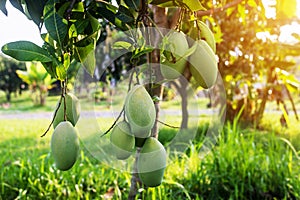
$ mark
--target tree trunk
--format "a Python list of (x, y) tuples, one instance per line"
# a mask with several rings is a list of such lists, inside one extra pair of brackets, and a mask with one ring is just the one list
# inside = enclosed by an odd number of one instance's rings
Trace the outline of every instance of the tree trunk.
[(46, 95), (41, 93), (40, 94), (40, 103), (38, 103), (42, 106), (44, 106), (46, 103)]
[[(136, 199), (136, 194), (137, 196), (139, 186), (141, 186), (141, 180), (139, 179), (136, 164), (139, 158), (139, 152), (137, 152), (136, 157), (135, 163), (133, 169), (131, 181), (131, 185), (128, 198), (129, 200), (133, 200)], [(165, 8), (150, 5), (153, 12), (153, 20), (157, 27), (166, 28), (168, 28), (168, 23)], [(151, 72), (156, 78), (156, 80), (154, 81), (158, 82), (161, 76), (160, 73), (160, 65), (154, 63), (160, 63), (160, 54), (159, 50), (154, 50), (151, 54), (148, 60), (148, 61), (151, 65), (152, 70), (149, 75), (152, 76)], [(163, 86), (158, 84), (152, 83), (150, 82), (146, 87), (147, 90), (152, 97), (155, 96), (159, 97), (159, 99), (161, 99), (163, 91)], [(157, 119), (159, 118), (160, 108), (160, 102), (155, 100), (154, 105), (155, 103), (156, 115), (156, 119), (151, 135), (153, 137), (158, 137), (158, 124)], [(161, 37), (157, 34), (157, 30), (156, 33), (149, 33), (152, 37), (149, 39), (153, 41), (148, 41), (147, 43), (151, 42), (152, 45), (157, 46), (156, 44), (161, 41)], [(142, 9), (146, 9), (143, 7), (146, 5), (142, 5)]]
[(186, 129), (188, 126), (188, 116), (189, 118), (188, 112), (188, 108), (187, 85), (187, 81), (183, 81), (182, 78), (183, 80), (182, 76), (179, 80), (180, 85), (176, 82), (171, 82), (175, 87), (179, 94), (181, 98), (181, 105), (182, 117), (181, 124), (180, 128), (182, 129)]
[(7, 102), (10, 102), (11, 100), (11, 95), (10, 91), (7, 91), (6, 94), (6, 98)]
[(274, 78), (273, 74), (274, 68), (270, 68), (268, 74), (267, 73), (267, 78), (266, 85), (263, 92), (262, 101), (259, 108), (258, 113), (257, 111), (255, 118), (254, 116), (255, 124), (254, 122), (255, 128), (258, 127), (263, 116), (263, 115), (267, 101), (268, 97), (268, 92), (270, 88), (269, 84), (274, 82)]
[(182, 118), (181, 125), (181, 129), (187, 129), (188, 127), (188, 116), (189, 118), (188, 109), (188, 100), (187, 85), (187, 81), (180, 81), (181, 83), (181, 96), (182, 104), (181, 102), (182, 112)]
[(129, 193), (128, 200), (135, 200), (136, 198), (137, 193), (140, 186), (141, 187), (142, 185), (141, 180), (140, 180), (138, 175), (137, 164), (139, 157), (141, 149), (142, 148), (137, 148), (136, 152), (136, 156), (133, 168), (133, 171), (131, 179), (131, 184)]

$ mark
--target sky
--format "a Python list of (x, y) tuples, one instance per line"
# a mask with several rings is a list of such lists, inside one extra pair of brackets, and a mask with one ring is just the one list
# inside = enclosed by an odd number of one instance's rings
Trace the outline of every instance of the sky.
[(42, 38), (41, 40), (39, 30), (38, 28), (32, 21), (27, 19), (28, 18), (16, 9), (12, 7), (8, 0), (7, 4), (8, 16), (9, 17), (5, 16), (0, 10), (0, 23), (1, 27), (0, 36), (0, 47), (9, 42), (17, 41), (20, 40), (24, 40), (31, 41), (39, 45), (43, 44)]
[[(20, 40), (24, 40), (31, 41), (41, 46), (43, 43), (42, 39), (40, 38), (40, 34), (38, 29), (36, 25), (31, 21), (26, 18), (27, 17), (11, 6), (8, 0), (7, 3), (8, 17), (1, 12), (0, 13), (0, 23), (1, 27), (0, 36), (0, 49), (5, 43), (12, 42)], [(282, 42), (291, 42), (294, 40), (290, 36), (290, 31), (294, 31), (300, 34), (300, 24), (294, 24), (283, 28), (284, 33), (281, 37)], [(300, 0), (296, 0), (298, 1), (298, 15), (300, 18)], [(274, 1), (272, 0), (264, 0), (267, 1)]]

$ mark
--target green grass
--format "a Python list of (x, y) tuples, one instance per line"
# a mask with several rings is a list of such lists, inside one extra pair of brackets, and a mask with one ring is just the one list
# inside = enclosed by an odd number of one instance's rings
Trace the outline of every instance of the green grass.
[(294, 116), (289, 116), (289, 127), (282, 127), (280, 123), (280, 115), (264, 113), (264, 117), (262, 120), (262, 125), (264, 132), (272, 132), (276, 134), (278, 136), (286, 139), (290, 141), (295, 148), (299, 151), (300, 151), (300, 134), (299, 130), (300, 126), (299, 121), (296, 120)]
[(34, 105), (29, 91), (24, 91), (21, 96), (20, 94), (19, 96), (12, 95), (11, 99), (10, 106), (9, 108), (4, 108), (0, 106), (0, 114), (3, 113), (10, 113), (29, 112), (50, 112), (54, 111), (55, 108), (58, 100), (60, 98), (57, 96), (51, 96), (47, 97), (46, 104), (45, 106), (35, 105)]
[[(199, 141), (194, 141), (185, 152), (174, 153), (170, 156), (162, 185), (156, 188), (150, 188), (146, 190), (140, 190), (140, 198), (149, 200), (162, 199), (272, 199), (300, 199), (300, 170), (299, 153), (285, 140), (270, 132), (259, 132), (255, 130), (242, 130), (228, 123), (218, 139), (217, 146), (207, 153), (201, 150), (202, 144), (201, 137), (197, 137)], [(50, 141), (52, 130), (43, 138), (39, 138), (48, 125), (48, 120), (38, 119), (21, 119), (16, 120), (0, 120), (0, 163), (1, 167), (0, 176), (0, 199), (103, 199), (106, 192), (112, 189), (115, 199), (126, 199), (130, 185), (130, 174), (123, 171), (115, 170), (91, 156), (90, 152), (86, 149), (88, 142), (98, 142), (92, 136), (89, 141), (87, 136), (81, 144), (81, 152), (78, 160), (70, 171), (63, 172), (56, 170), (50, 152)], [(167, 143), (170, 137), (177, 132), (167, 127), (162, 127), (160, 139)], [(101, 130), (106, 130), (114, 119), (106, 118), (97, 120), (101, 126)], [(199, 132), (208, 128), (205, 121), (200, 125)], [(177, 119), (171, 118), (165, 120), (176, 123)]]

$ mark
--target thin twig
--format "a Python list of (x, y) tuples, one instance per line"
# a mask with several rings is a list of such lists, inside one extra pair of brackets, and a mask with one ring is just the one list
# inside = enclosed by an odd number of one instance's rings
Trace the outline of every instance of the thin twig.
[(122, 114), (124, 111), (124, 106), (123, 108), (114, 122), (108, 130), (101, 135), (101, 137), (102, 137), (109, 133), (114, 127), (117, 123), (120, 118), (121, 118)]
[[(124, 117), (123, 115), (124, 119), (125, 119), (125, 114), (124, 110), (125, 112), (125, 107), (123, 104), (123, 107), (121, 111), (116, 119), (109, 129), (102, 134), (101, 137), (102, 137), (109, 133), (117, 123), (121, 117), (124, 112)], [(130, 91), (133, 78), (134, 70), (133, 71), (130, 76), (129, 83), (128, 91), (126, 92), (129, 92)]]
[(221, 7), (209, 9), (210, 10), (201, 11), (197, 11), (197, 17), (208, 16), (208, 15), (212, 15), (216, 13), (222, 12), (229, 8), (234, 7), (244, 1), (245, 0), (238, 0), (230, 2), (229, 3)]
[(64, 121), (67, 121), (67, 116), (66, 109), (67, 111), (66, 105), (66, 101), (67, 87), (67, 79), (65, 79), (65, 81), (63, 83), (63, 91), (64, 91), (62, 95), (63, 96), (64, 104)]
[(179, 13), (180, 11), (179, 16), (177, 23), (175, 27), (175, 30), (180, 31), (181, 30), (181, 26), (184, 16), (184, 12), (186, 11), (180, 8), (180, 9)]
[[(196, 26), (197, 30), (197, 39), (200, 40), (201, 38), (201, 29), (200, 28), (197, 20), (194, 21), (194, 22)], [(195, 13), (194, 11), (194, 16), (197, 17), (196, 11)]]
[(72, 0), (72, 1), (67, 11), (66, 10), (67, 18), (69, 21), (71, 18), (72, 10), (76, 2), (76, 0)]
[[(160, 35), (162, 37), (164, 37), (164, 35), (160, 29), (150, 16), (147, 16), (149, 21), (150, 21), (151, 25), (153, 25), (155, 29)], [(150, 46), (152, 46), (151, 43)]]
[[(133, 78), (133, 77), (135, 70), (132, 70), (132, 72), (129, 79), (128, 89), (127, 91), (128, 93), (131, 89)], [(135, 67), (135, 66), (134, 65), (134, 67)]]
[(58, 111), (61, 105), (62, 100), (64, 95), (64, 89), (62, 86), (62, 91), (58, 105), (54, 113), (54, 115), (51, 122), (48, 127), (47, 129), (43, 134), (43, 135), (40, 136), (43, 137), (47, 134), (51, 127), (54, 122), (55, 119)]
[(61, 104), (62, 98), (62, 97), (61, 95), (60, 101), (59, 101), (57, 109), (55, 110), (53, 118), (50, 124), (47, 129), (43, 134), (43, 135), (40, 136), (43, 137), (47, 134), (51, 127), (54, 122), (56, 116), (58, 111)]
[(159, 120), (155, 120), (158, 122), (162, 124), (171, 128), (178, 129), (180, 129), (180, 127), (170, 125)]

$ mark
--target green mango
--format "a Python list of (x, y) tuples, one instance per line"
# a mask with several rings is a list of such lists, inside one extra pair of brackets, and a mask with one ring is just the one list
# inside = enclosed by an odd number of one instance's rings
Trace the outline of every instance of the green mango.
[(183, 32), (173, 31), (169, 33), (168, 33), (166, 37), (166, 38), (168, 42), (167, 43), (164, 47), (164, 55), (161, 55), (161, 65), (160, 69), (162, 74), (164, 78), (169, 79), (175, 79), (179, 77), (184, 71), (187, 62), (186, 58), (182, 58), (189, 48), (189, 46), (185, 35)]
[(150, 137), (148, 138), (147, 138), (141, 150), (139, 158), (137, 162), (137, 167), (139, 176), (143, 184), (144, 184), (149, 187), (154, 187), (158, 186), (162, 183), (165, 167), (166, 169), (167, 160), (167, 156), (166, 151), (162, 144), (155, 138), (154, 137)]
[(135, 136), (139, 138), (146, 138), (150, 136), (150, 131), (154, 125), (156, 117), (156, 112), (154, 104), (151, 97), (144, 87), (143, 85), (136, 85), (129, 91), (126, 97), (125, 102), (125, 115), (130, 126), (131, 130), (131, 131), (134, 135)]
[(200, 32), (201, 38), (203, 38), (205, 40), (215, 54), (216, 52), (216, 43), (213, 32), (211, 30), (203, 21), (197, 20), (198, 26), (200, 30), (201, 34)]
[(68, 170), (73, 166), (76, 161), (79, 151), (79, 143), (78, 134), (76, 129), (71, 123), (67, 121), (62, 121), (64, 122), (59, 123), (54, 130), (51, 140), (51, 153), (54, 159), (55, 164), (58, 169), (64, 171)]
[[(72, 93), (68, 93), (65, 95), (66, 107), (66, 113), (67, 121), (69, 121), (71, 122), (73, 126), (75, 126), (80, 116), (80, 110), (81, 110), (79, 101), (77, 97), (73, 94)], [(64, 100), (62, 100), (61, 104), (58, 110), (55, 118), (53, 122), (53, 127), (55, 128), (60, 122), (64, 121)]]
[(129, 124), (125, 121), (120, 121), (122, 122), (117, 123), (112, 130), (110, 136), (110, 141), (112, 145), (114, 154), (116, 155), (117, 159), (124, 160), (122, 159), (127, 159), (132, 153), (134, 149), (135, 145), (135, 139), (130, 130), (130, 128)]
[(218, 70), (217, 61), (216, 56), (211, 48), (207, 43), (206, 41), (202, 40), (197, 40), (194, 45), (196, 45), (196, 51), (189, 57), (190, 69), (193, 78), (196, 80), (197, 84), (206, 89), (212, 87), (215, 83), (217, 78)]

